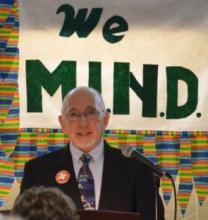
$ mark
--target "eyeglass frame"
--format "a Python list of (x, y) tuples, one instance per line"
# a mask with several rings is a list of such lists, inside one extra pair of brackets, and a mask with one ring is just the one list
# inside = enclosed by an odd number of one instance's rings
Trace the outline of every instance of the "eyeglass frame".
[[(87, 121), (91, 121), (96, 120), (99, 118), (100, 114), (105, 112), (107, 111), (103, 110), (100, 111), (95, 108), (90, 108), (92, 109), (86, 109), (82, 112), (81, 112), (77, 110), (71, 110), (71, 113), (75, 113), (75, 112), (79, 114), (72, 116), (70, 117), (74, 117), (74, 119), (70, 119), (69, 117), (70, 111), (64, 114), (63, 114), (65, 118), (71, 122), (77, 122), (81, 120), (81, 119), (83, 115), (84, 117)], [(92, 110), (94, 111), (92, 115), (91, 116), (93, 118), (90, 118), (90, 115), (89, 115)]]

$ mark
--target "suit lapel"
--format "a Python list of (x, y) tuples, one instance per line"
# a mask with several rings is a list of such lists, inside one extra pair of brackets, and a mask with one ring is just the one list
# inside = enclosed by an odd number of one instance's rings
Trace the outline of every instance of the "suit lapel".
[(104, 162), (103, 173), (101, 190), (99, 206), (99, 209), (108, 209), (108, 208), (115, 193), (119, 183), (120, 178), (122, 174), (122, 165), (120, 162), (120, 160), (115, 153), (113, 149), (111, 149), (107, 143), (105, 143), (104, 150)]
[(66, 194), (70, 196), (74, 201), (78, 209), (82, 209), (83, 208), (82, 203), (80, 198), (80, 194), (78, 189), (77, 184), (76, 178), (73, 166), (72, 157), (68, 146), (64, 149), (63, 150), (60, 156), (56, 161), (57, 170), (66, 170), (69, 172), (70, 176), (69, 181), (64, 184), (59, 184), (57, 183), (59, 188)]

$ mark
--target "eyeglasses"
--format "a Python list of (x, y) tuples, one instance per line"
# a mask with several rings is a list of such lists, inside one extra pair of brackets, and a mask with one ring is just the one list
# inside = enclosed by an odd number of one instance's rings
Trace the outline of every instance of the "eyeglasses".
[(99, 111), (96, 109), (87, 109), (82, 113), (78, 111), (74, 110), (73, 110), (65, 114), (65, 116), (69, 121), (74, 122), (81, 120), (82, 114), (87, 120), (91, 121), (89, 120), (93, 121), (91, 120), (97, 120), (102, 112), (104, 112), (104, 109), (103, 111)]

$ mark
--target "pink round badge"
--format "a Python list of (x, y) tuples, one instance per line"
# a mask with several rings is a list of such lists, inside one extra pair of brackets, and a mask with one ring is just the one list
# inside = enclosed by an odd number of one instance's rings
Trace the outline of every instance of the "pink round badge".
[(56, 174), (55, 179), (58, 184), (63, 184), (69, 181), (70, 177), (71, 177), (70, 173), (66, 170), (61, 170)]

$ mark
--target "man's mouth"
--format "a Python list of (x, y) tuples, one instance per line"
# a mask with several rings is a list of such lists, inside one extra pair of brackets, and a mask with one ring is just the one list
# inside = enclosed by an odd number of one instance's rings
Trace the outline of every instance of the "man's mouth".
[(86, 136), (92, 133), (89, 131), (86, 132), (78, 132), (77, 134), (80, 136)]

